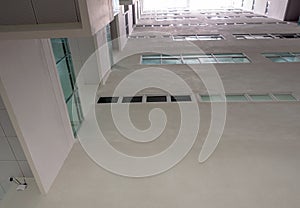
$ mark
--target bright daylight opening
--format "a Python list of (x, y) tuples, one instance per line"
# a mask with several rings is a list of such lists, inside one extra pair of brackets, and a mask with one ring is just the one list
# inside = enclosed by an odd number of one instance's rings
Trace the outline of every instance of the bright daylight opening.
[(242, 0), (144, 0), (143, 6), (143, 10), (145, 11), (150, 10), (158, 10), (175, 9), (173, 8), (180, 9), (201, 10), (204, 9), (221, 9), (238, 8), (242, 5)]

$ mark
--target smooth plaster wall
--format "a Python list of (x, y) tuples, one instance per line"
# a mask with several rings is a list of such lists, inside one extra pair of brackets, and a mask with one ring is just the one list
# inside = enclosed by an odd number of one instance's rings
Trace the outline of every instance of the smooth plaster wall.
[(99, 31), (98, 31), (94, 37), (96, 46), (97, 48), (97, 54), (99, 66), (100, 75), (101, 79), (103, 79), (109, 71), (111, 68), (110, 55), (109, 48), (107, 40), (107, 35), (106, 28), (104, 28)]
[(104, 27), (110, 22), (113, 20), (113, 8), (112, 1), (110, 0), (88, 0), (87, 3), (88, 13), (90, 21), (91, 26), (92, 34), (94, 34)]
[(76, 76), (78, 76), (83, 66), (84, 67), (89, 67), (90, 73), (84, 73), (83, 78), (84, 76), (84, 84), (98, 84), (105, 75), (109, 70), (111, 66), (109, 55), (109, 49), (107, 43), (107, 36), (105, 27), (101, 29), (93, 36), (78, 38), (70, 38), (69, 43), (72, 56), (73, 63)]
[(25, 177), (33, 177), (32, 173), (29, 166), (18, 138), (17, 137), (14, 129), (12, 125), (5, 106), (0, 95), (0, 201), (4, 197), (5, 193), (9, 190), (11, 184), (9, 181), (9, 177), (23, 177), (23, 173)]
[[(80, 17), (76, 17), (81, 21), (79, 22), (75, 21), (75, 22), (58, 21), (54, 24), (38, 24), (16, 25), (9, 25), (0, 28), (0, 39), (4, 39), (8, 40), (13, 39), (23, 39), (27, 38), (31, 39), (34, 38), (38, 39), (42, 38), (46, 38), (77, 37), (83, 37), (93, 35), (111, 21), (113, 20), (113, 10), (112, 1), (108, 0), (78, 0), (78, 5), (76, 4), (77, 13), (80, 13)], [(19, 2), (20, 5), (24, 7), (24, 2)], [(16, 14), (17, 16), (20, 14)]]
[[(277, 19), (282, 20), (284, 20), (285, 15), (287, 7), (288, 1), (290, 0), (269, 0), (271, 2), (269, 12), (268, 17)], [(258, 14), (265, 15), (265, 11), (267, 0), (255, 0), (254, 12)], [(252, 6), (253, 0), (245, 0), (243, 9), (248, 10), (252, 10)]]
[(39, 187), (41, 193), (47, 193), (60, 170), (73, 145), (74, 141), (70, 123), (68, 117), (67, 110), (64, 101), (50, 42), (49, 40), (36, 40), (0, 41), (0, 54), (1, 69), (0, 73), (1, 81), (1, 94), (6, 106), (16, 132)]

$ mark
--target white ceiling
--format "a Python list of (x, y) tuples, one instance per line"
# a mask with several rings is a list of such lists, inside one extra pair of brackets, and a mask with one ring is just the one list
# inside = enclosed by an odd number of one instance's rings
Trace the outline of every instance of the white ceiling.
[(7, 0), (5, 1), (1, 1), (0, 12), (0, 25), (10, 25), (33, 24), (61, 23), (79, 22), (79, 12), (77, 2), (76, 0), (50, 0), (52, 1), (46, 0)]

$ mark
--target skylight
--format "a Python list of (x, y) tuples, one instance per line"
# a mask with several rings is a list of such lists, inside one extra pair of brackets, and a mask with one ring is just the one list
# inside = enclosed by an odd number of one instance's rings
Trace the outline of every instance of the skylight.
[(145, 11), (152, 10), (159, 10), (180, 9), (199, 10), (212, 9), (225, 9), (239, 7), (241, 6), (241, 0), (162, 0), (144, 0), (143, 6), (143, 10)]

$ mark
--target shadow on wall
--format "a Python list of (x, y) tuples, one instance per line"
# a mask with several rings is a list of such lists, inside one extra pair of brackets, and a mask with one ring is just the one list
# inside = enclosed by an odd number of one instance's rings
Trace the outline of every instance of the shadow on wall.
[(287, 5), (287, 10), (285, 16), (285, 21), (291, 21), (295, 22), (300, 21), (300, 1), (298, 0), (289, 0), (288, 7)]

